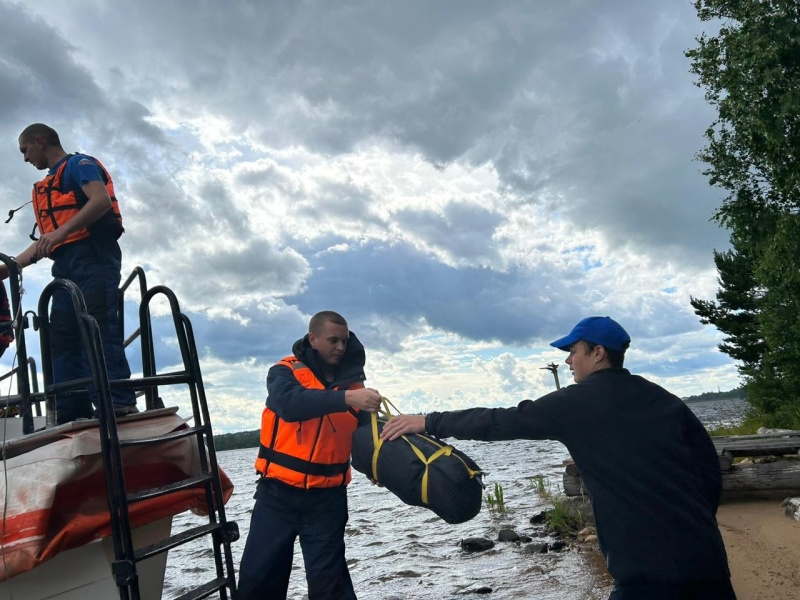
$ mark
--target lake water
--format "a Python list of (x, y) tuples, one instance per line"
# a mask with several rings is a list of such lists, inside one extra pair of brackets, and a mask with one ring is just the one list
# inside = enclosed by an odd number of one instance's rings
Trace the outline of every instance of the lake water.
[[(455, 440), (455, 446), (475, 460), (488, 473), (483, 479), (489, 491), (497, 481), (503, 488), (507, 512), (501, 516), (484, 507), (476, 517), (465, 524), (449, 525), (426, 509), (405, 505), (388, 490), (372, 485), (363, 474), (354, 471), (349, 491), (350, 520), (346, 532), (347, 555), (356, 591), (361, 600), (462, 599), (481, 586), (492, 588), (492, 600), (535, 598), (542, 600), (605, 600), (612, 587), (598, 552), (569, 550), (561, 553), (533, 554), (524, 552), (524, 545), (498, 542), (491, 551), (465, 554), (458, 543), (466, 537), (481, 536), (496, 540), (498, 529), (508, 525), (523, 535), (535, 532), (528, 519), (547, 506), (534, 492), (529, 478), (543, 474), (551, 484), (560, 486), (564, 460), (570, 456), (558, 442), (521, 440), (493, 443)], [(253, 466), (256, 448), (218, 452), (219, 462), (236, 487), (226, 507), (227, 519), (237, 522), (242, 536), (232, 547), (237, 570), (247, 533), (256, 478)], [(214, 557), (205, 539), (172, 550), (168, 558), (164, 598), (176, 598), (190, 586), (212, 578)], [(689, 405), (705, 425), (715, 427), (742, 422), (747, 404), (739, 400), (717, 400)], [(299, 600), (307, 597), (301, 552), (297, 544), (288, 598)], [(189, 512), (175, 517), (175, 530), (204, 522)]]

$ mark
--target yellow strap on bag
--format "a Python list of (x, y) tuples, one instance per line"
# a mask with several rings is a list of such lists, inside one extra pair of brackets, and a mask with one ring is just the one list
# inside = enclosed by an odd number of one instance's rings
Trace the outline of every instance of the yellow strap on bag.
[[(383, 440), (379, 436), (377, 421), (377, 413), (371, 413), (371, 424), (373, 440), (372, 473), (372, 478), (374, 481), (379, 483), (377, 472), (377, 463), (380, 449), (383, 444)], [(397, 410), (386, 397), (380, 397), (384, 407), (381, 412), (390, 418), (392, 415), (389, 409), (390, 404)]]
[(423, 503), (428, 504), (428, 484), (429, 466), (433, 461), (442, 456), (449, 456), (453, 449), (451, 446), (444, 446), (440, 448), (427, 459), (422, 452), (407, 439), (405, 435), (401, 437), (408, 443), (412, 450), (425, 466), (425, 470), (423, 476), (421, 484), (421, 498)]
[[(428, 458), (405, 436), (400, 436), (409, 446), (425, 467), (421, 485), (421, 499), (424, 504), (428, 504), (428, 492), (429, 466), (433, 461), (442, 456), (451, 456), (453, 448), (447, 445), (441, 447)], [(371, 413), (371, 422), (373, 441), (372, 470), (372, 477), (374, 481), (379, 482), (377, 471), (377, 463), (380, 451), (384, 440), (380, 438), (378, 430), (377, 413)], [(384, 407), (381, 413), (388, 417), (393, 416), (388, 406), (390, 405), (397, 411), (396, 407), (386, 398), (382, 396), (381, 400)], [(468, 468), (467, 469), (471, 477), (473, 476), (473, 471)]]
[(372, 472), (372, 477), (373, 481), (378, 482), (377, 465), (378, 458), (380, 449), (383, 444), (383, 439), (380, 438), (378, 433), (377, 418), (376, 413), (371, 413), (371, 423), (373, 438)]

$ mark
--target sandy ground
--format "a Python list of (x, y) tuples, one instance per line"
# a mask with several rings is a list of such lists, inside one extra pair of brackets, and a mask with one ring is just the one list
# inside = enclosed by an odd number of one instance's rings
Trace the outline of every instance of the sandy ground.
[(717, 516), (720, 529), (726, 546), (733, 585), (739, 600), (800, 600), (800, 522), (786, 517), (779, 500), (756, 500), (752, 501), (727, 502), (720, 505)]

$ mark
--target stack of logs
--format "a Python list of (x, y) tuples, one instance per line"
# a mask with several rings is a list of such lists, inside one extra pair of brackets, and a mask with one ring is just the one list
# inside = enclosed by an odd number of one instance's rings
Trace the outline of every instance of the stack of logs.
[[(800, 431), (783, 432), (743, 436), (716, 436), (712, 438), (719, 457), (722, 476), (723, 500), (732, 500), (740, 498), (784, 498), (788, 496), (800, 496), (800, 460), (796, 460), (800, 453)], [(586, 493), (578, 469), (572, 461), (566, 461), (563, 477), (564, 493), (568, 496), (578, 496)], [(734, 463), (734, 459), (744, 457), (751, 459)], [(786, 460), (787, 456), (795, 460)]]

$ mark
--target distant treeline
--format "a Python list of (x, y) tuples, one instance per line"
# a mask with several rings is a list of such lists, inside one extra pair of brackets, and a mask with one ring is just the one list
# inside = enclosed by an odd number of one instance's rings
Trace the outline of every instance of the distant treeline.
[(707, 392), (702, 394), (683, 398), (684, 402), (699, 402), (723, 399), (746, 399), (747, 395), (745, 387), (743, 386), (724, 392)]
[[(254, 430), (239, 432), (215, 435), (214, 438), (215, 449), (219, 451), (246, 448), (257, 448), (259, 445), (259, 438), (260, 430)], [(255, 452), (253, 458), (255, 461)]]

